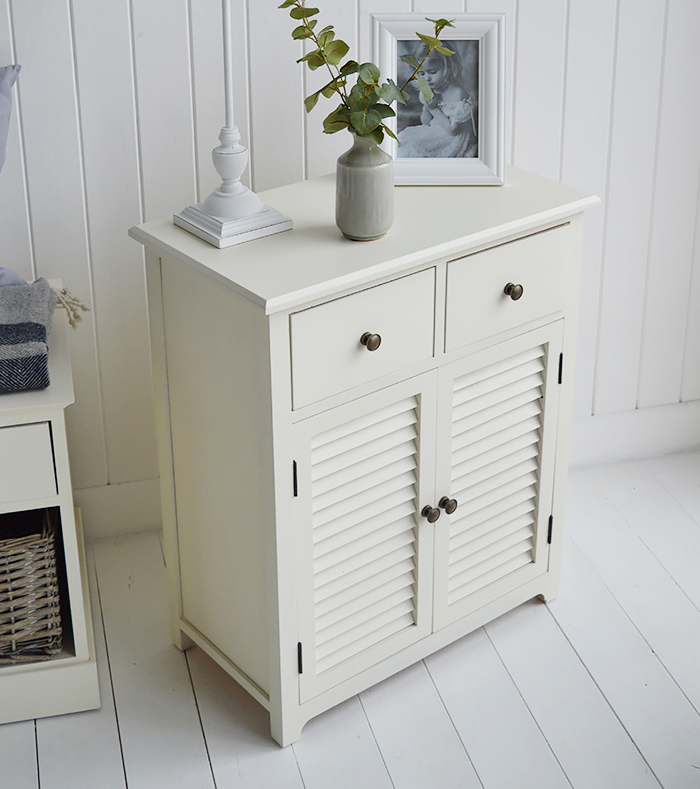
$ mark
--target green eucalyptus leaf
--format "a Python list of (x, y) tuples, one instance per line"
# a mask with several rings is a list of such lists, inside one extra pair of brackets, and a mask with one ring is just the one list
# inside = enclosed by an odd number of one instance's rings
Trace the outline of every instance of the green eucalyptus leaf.
[(332, 29), (327, 29), (318, 33), (318, 42), (320, 47), (325, 48), (329, 43), (333, 41), (335, 34)]
[(350, 117), (350, 121), (354, 129), (361, 135), (366, 136), (380, 126), (382, 121), (381, 115), (375, 110), (368, 109), (367, 111), (353, 112)]
[(330, 43), (324, 47), (324, 51), (327, 60), (330, 65), (337, 66), (345, 55), (349, 52), (349, 46), (341, 40), (330, 41)]
[(320, 92), (315, 92), (317, 93), (312, 94), (305, 98), (304, 102), (307, 114), (311, 112), (311, 111), (316, 105), (318, 101)]
[(453, 22), (442, 18), (437, 20), (433, 20), (426, 17), (426, 21), (433, 23), (437, 27), (443, 28), (450, 27), (454, 28)]
[(353, 89), (348, 96), (348, 103), (351, 112), (364, 112), (369, 106), (370, 102), (369, 98), (360, 92)]
[(435, 96), (431, 89), (428, 83), (424, 77), (418, 76), (417, 81), (422, 94), (426, 101), (430, 101)]
[(325, 64), (325, 59), (319, 48), (308, 53), (298, 60), (297, 62), (306, 62), (311, 70), (316, 70)]
[(417, 33), (417, 35), (430, 49), (434, 49), (442, 45), (437, 37)]
[(293, 39), (298, 40), (309, 38), (312, 36), (313, 22), (307, 27), (306, 25), (302, 25), (294, 29), (291, 34)]
[(359, 65), (356, 61), (350, 60), (343, 65), (340, 69), (340, 73), (345, 76), (355, 73), (359, 70)]
[(400, 59), (407, 64), (412, 68), (415, 69), (419, 68), (420, 64), (414, 55), (410, 53), (400, 56)]
[(454, 53), (455, 52), (451, 50), (444, 46), (440, 46), (436, 48), (436, 50), (444, 55), (449, 56), (453, 55)]
[(382, 103), (375, 103), (370, 105), (369, 110), (378, 112), (382, 120), (389, 117), (395, 117), (396, 113), (391, 107), (386, 104)]
[(372, 85), (377, 83), (380, 78), (380, 71), (377, 66), (372, 63), (365, 63), (359, 66), (359, 79), (367, 85)]
[(323, 127), (324, 133), (332, 134), (349, 127), (350, 123), (350, 114), (346, 107), (341, 104), (332, 112), (326, 117), (323, 123)]
[(386, 125), (382, 123), (382, 130), (391, 137), (395, 140), (396, 140), (399, 145), (401, 144), (398, 138), (394, 132)]
[(298, 6), (293, 8), (290, 12), (290, 16), (294, 19), (300, 20), (319, 14), (319, 8), (313, 8), (301, 6)]
[(380, 145), (383, 140), (384, 135), (381, 125), (371, 132), (362, 136), (376, 143)]
[(390, 78), (385, 84), (376, 89), (379, 98), (387, 104), (391, 104), (395, 101), (402, 103), (407, 103), (403, 93), (399, 88)]
[(283, 9), (291, 6), (295, 4), (297, 0), (285, 0), (282, 4), (278, 6), (278, 8)]

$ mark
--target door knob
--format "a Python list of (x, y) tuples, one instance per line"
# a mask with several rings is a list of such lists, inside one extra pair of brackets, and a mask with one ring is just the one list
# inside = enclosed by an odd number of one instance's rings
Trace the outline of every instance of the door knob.
[(439, 507), (443, 508), (448, 515), (454, 513), (458, 506), (458, 502), (454, 499), (451, 499), (447, 497), (443, 497), (439, 502)]
[(381, 343), (381, 336), (377, 334), (373, 334), (369, 332), (365, 332), (362, 336), (360, 341), (362, 345), (366, 346), (369, 351), (374, 351), (378, 349)]
[(439, 508), (434, 508), (429, 505), (426, 505), (421, 512), (421, 515), (427, 519), (430, 524), (435, 523), (439, 518), (441, 514)]
[(521, 284), (508, 283), (504, 289), (504, 293), (509, 296), (513, 301), (520, 299), (523, 294), (523, 288)]

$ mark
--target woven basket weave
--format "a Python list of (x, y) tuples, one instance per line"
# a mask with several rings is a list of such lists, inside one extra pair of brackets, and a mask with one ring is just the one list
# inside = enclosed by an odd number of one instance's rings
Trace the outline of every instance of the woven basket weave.
[(4, 516), (0, 522), (0, 663), (28, 662), (48, 659), (59, 653), (62, 647), (62, 634), (55, 540), (56, 530), (50, 510)]

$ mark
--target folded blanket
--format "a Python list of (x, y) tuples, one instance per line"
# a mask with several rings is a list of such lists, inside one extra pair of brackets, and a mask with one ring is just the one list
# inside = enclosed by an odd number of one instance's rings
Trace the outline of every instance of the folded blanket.
[(19, 285), (15, 284), (0, 286), (0, 393), (43, 388), (49, 385), (47, 340), (53, 313), (57, 300), (56, 293), (42, 277), (31, 284)]

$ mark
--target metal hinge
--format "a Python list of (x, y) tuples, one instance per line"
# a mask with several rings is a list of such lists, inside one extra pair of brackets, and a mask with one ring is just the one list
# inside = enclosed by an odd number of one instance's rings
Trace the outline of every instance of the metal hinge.
[(551, 545), (552, 539), (553, 521), (553, 517), (551, 514), (549, 517), (548, 532), (547, 543)]
[(301, 674), (303, 673), (302, 646), (301, 642), (298, 642), (297, 652), (298, 662), (298, 673)]
[(298, 485), (297, 466), (297, 462), (293, 460), (293, 496), (296, 497), (298, 496)]
[(559, 361), (558, 382), (560, 384), (562, 383), (563, 369), (563, 353), (560, 353)]

